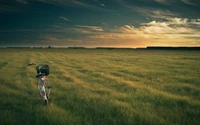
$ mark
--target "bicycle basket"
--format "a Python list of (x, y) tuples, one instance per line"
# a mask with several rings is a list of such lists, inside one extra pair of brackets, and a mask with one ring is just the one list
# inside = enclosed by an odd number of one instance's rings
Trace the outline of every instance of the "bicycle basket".
[(44, 75), (47, 76), (49, 75), (49, 71), (50, 69), (49, 65), (45, 64), (40, 64), (42, 65), (38, 65), (36, 68), (36, 70), (37, 74), (42, 73), (46, 74)]

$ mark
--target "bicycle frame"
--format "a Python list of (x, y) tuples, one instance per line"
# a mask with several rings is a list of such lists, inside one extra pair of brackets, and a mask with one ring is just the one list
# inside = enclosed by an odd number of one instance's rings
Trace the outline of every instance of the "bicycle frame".
[[(50, 83), (47, 77), (44, 73), (38, 72), (37, 73), (36, 78), (40, 79), (39, 80), (38, 85), (38, 90), (39, 94), (43, 99), (44, 100), (46, 105), (48, 106), (49, 105), (48, 100), (50, 92), (50, 90), (51, 86), (46, 87), (46, 85), (48, 80), (48, 85)], [(32, 64), (28, 64), (28, 66), (35, 65), (37, 66), (35, 67), (37, 67), (39, 66), (33, 63)], [(35, 69), (37, 70), (37, 68)]]
[(50, 89), (48, 89), (46, 88), (47, 80), (47, 76), (39, 76), (38, 79), (39, 79), (38, 86), (39, 95), (44, 98), (43, 99), (43, 100), (47, 100), (50, 93)]

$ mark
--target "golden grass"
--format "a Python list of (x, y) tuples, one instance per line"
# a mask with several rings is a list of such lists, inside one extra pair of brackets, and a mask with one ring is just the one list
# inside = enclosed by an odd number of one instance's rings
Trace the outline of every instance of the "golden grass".
[[(200, 81), (199, 77), (200, 71), (200, 56), (199, 52), (191, 51), (153, 51), (131, 50), (105, 50), (85, 49), (81, 50), (67, 49), (28, 49), (24, 50), (2, 49), (0, 51), (0, 93), (1, 119), (0, 124), (59, 124), (78, 124), (76, 125), (85, 124), (105, 124), (128, 124), (132, 125), (145, 124), (153, 124), (157, 125), (172, 124), (179, 124), (183, 125), (191, 124), (196, 125), (200, 123), (199, 117), (200, 115)], [(37, 83), (35, 67), (26, 67), (27, 63), (42, 63), (46, 63), (50, 65), (50, 72), (49, 79), (52, 87), (50, 98), (50, 107), (45, 107), (37, 92)]]

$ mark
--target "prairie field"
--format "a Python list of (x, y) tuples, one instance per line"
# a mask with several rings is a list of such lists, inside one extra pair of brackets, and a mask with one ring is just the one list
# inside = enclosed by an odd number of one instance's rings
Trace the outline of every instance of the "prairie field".
[[(200, 51), (178, 51), (146, 50), (125, 50), (115, 49), (111, 50), (103, 49), (0, 49), (0, 124), (3, 125), (84, 125), (200, 125)], [(49, 74), (50, 85), (52, 86), (50, 98), (50, 106), (45, 106), (43, 100), (39, 97), (37, 89), (38, 80), (35, 77), (36, 71), (34, 66), (28, 67), (27, 63), (32, 63), (41, 64), (45, 63), (50, 65), (50, 76)]]

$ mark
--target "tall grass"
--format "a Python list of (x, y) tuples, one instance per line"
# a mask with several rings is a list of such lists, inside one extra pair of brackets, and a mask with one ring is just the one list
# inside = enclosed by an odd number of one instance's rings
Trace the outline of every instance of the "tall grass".
[[(141, 125), (148, 124), (157, 125), (175, 124), (186, 125), (198, 125), (200, 122), (200, 81), (199, 77), (200, 71), (200, 53), (195, 51), (156, 51), (134, 50), (120, 50), (66, 49), (26, 49), (22, 50), (12, 49), (0, 49), (0, 94), (0, 124), (27, 124), (47, 124), (54, 125), (58, 124), (81, 125), (115, 125)], [(50, 106), (46, 107), (37, 92), (37, 79), (35, 79), (36, 72), (34, 67), (27, 67), (26, 65), (33, 62), (36, 63), (46, 63), (50, 65), (50, 72), (49, 79), (51, 83), (52, 89), (50, 97)]]

